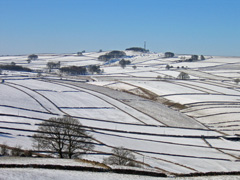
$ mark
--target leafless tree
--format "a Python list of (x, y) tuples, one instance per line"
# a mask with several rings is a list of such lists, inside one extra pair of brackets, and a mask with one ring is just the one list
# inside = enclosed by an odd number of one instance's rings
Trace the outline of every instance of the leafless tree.
[(2, 144), (4, 145), (1, 145), (1, 155), (4, 155), (2, 156), (7, 155), (8, 155), (8, 149), (6, 144)]
[(187, 73), (183, 72), (182, 72), (178, 75), (178, 79), (187, 80), (185, 79), (190, 79), (190, 77)]
[(53, 68), (54, 69), (59, 69), (61, 65), (60, 61), (56, 62), (48, 62), (47, 65), (46, 65), (49, 70), (49, 72), (51, 72)]
[(28, 59), (34, 60), (38, 59), (38, 55), (32, 54), (28, 56)]
[(92, 150), (94, 147), (92, 143), (92, 138), (86, 131), (82, 126), (82, 124), (77, 120), (69, 116), (63, 116), (65, 117), (57, 118), (51, 118), (47, 121), (45, 121), (40, 124), (39, 123), (38, 133), (34, 134), (33, 139), (34, 137), (34, 145), (35, 149), (36, 147), (40, 150), (52, 151), (57, 152), (60, 158), (62, 158), (67, 157), (71, 159), (74, 156), (79, 156), (81, 152), (85, 152), (89, 150)]
[(239, 78), (235, 78), (237, 79), (234, 79), (234, 81), (237, 85), (240, 81), (240, 79)]
[(19, 155), (23, 154), (24, 151), (20, 148), (23, 148), (21, 146), (18, 146), (14, 147), (11, 151), (11, 155), (14, 156), (21, 156)]
[(114, 154), (109, 157), (104, 159), (103, 163), (114, 165), (132, 166), (136, 166), (136, 163), (134, 162), (136, 158), (135, 157), (131, 151), (127, 150), (122, 147), (119, 147), (112, 149), (112, 153)]

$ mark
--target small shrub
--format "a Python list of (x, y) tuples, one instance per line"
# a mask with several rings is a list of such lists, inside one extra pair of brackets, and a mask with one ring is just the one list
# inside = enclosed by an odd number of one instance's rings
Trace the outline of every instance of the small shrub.
[(112, 148), (113, 155), (112, 155), (109, 157), (104, 159), (103, 163), (113, 165), (132, 166), (137, 166), (137, 165), (135, 161), (136, 158), (135, 157), (131, 151), (127, 150), (122, 147), (118, 147), (113, 149)]
[(120, 66), (124, 69), (126, 66), (127, 65), (131, 64), (132, 63), (128, 60), (122, 59), (123, 60), (119, 61)]
[(5, 156), (8, 155), (8, 149), (6, 145), (4, 144), (2, 145), (1, 146), (1, 152), (0, 150), (1, 154), (1, 155)]
[(205, 58), (202, 54), (200, 58), (201, 60), (205, 60)]
[(57, 62), (56, 63), (54, 62), (49, 62), (47, 63), (47, 67), (49, 70), (50, 73), (52, 69), (59, 69), (61, 65), (60, 61)]
[(5, 70), (21, 71), (31, 72), (33, 71), (29, 68), (24, 67), (17, 65), (0, 65), (0, 69)]
[(165, 68), (168, 70), (170, 69), (170, 65), (168, 63)]
[(101, 72), (100, 66), (96, 65), (89, 65), (88, 68), (87, 68), (90, 73), (94, 74), (95, 73), (100, 74)]
[(63, 73), (65, 73), (71, 75), (86, 75), (87, 71), (86, 67), (84, 66), (70, 66), (68, 67), (64, 67), (60, 68), (60, 72)]
[(150, 51), (140, 47), (130, 47), (132, 48), (128, 48), (125, 50), (129, 50), (137, 52), (141, 52), (146, 53)]
[(169, 58), (174, 57), (175, 54), (171, 52), (165, 52), (165, 58)]
[(77, 56), (82, 56), (84, 54), (81, 52), (77, 52)]
[(162, 79), (162, 78), (159, 74), (156, 79)]
[(25, 150), (24, 152), (24, 156), (27, 157), (32, 157), (32, 151), (30, 150)]
[(28, 56), (28, 59), (33, 60), (34, 60), (38, 59), (38, 56), (34, 54), (32, 54)]
[(178, 79), (187, 80), (185, 79), (190, 79), (190, 77), (187, 73), (183, 72), (182, 72), (178, 75)]
[(198, 59), (198, 55), (192, 55), (191, 58), (193, 61), (197, 61)]
[(235, 78), (237, 79), (234, 79), (234, 81), (237, 85), (240, 81), (240, 79), (239, 78)]
[(137, 66), (134, 65), (134, 66), (131, 67), (135, 70), (136, 68), (137, 70)]
[(121, 58), (127, 55), (126, 54), (126, 53), (122, 51), (119, 51), (115, 50), (113, 51), (112, 51), (103, 55), (99, 56), (98, 59), (98, 60), (103, 61), (107, 61), (114, 58)]
[(21, 146), (18, 146), (14, 147), (11, 151), (11, 155), (14, 156), (19, 156), (23, 154), (23, 150), (21, 150)]

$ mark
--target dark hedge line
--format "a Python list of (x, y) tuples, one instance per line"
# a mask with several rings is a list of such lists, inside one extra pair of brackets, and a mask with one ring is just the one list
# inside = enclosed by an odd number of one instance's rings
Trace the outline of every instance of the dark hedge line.
[(146, 53), (150, 51), (140, 47), (130, 47), (132, 48), (128, 48), (125, 50), (129, 50), (133, 51)]
[(205, 172), (207, 173), (201, 172), (196, 173), (184, 174), (174, 174), (178, 177), (189, 177), (204, 176), (213, 176), (228, 175), (240, 175), (240, 171), (234, 171), (230, 172)]
[(73, 166), (52, 165), (48, 165), (30, 164), (0, 164), (0, 168), (39, 168), (48, 169), (67, 170), (81, 171), (100, 172), (109, 172), (123, 174), (142, 175), (160, 177), (167, 177), (167, 175), (163, 173), (159, 173), (146, 171), (142, 171), (127, 169), (108, 169), (91, 167)]
[[(91, 167), (73, 166), (52, 165), (47, 165), (33, 164), (0, 164), (0, 168), (37, 168), (48, 169), (67, 170), (81, 171), (100, 172), (106, 172), (122, 174), (139, 175), (151, 176), (158, 177), (167, 177), (167, 175), (163, 173), (161, 173), (146, 171), (135, 170), (127, 169), (108, 169)], [(187, 177), (206, 176), (211, 176), (230, 175), (240, 175), (240, 171), (233, 171), (231, 172), (210, 172), (202, 173), (200, 172), (196, 173), (184, 174), (174, 174), (174, 176), (179, 177)]]
[(31, 72), (33, 71), (29, 68), (24, 67), (16, 65), (0, 65), (0, 69), (5, 70), (21, 71)]
[(127, 55), (126, 54), (126, 53), (122, 51), (121, 51), (116, 50), (112, 51), (103, 55), (100, 56), (99, 55), (98, 60), (103, 61), (107, 61), (114, 58), (121, 58)]

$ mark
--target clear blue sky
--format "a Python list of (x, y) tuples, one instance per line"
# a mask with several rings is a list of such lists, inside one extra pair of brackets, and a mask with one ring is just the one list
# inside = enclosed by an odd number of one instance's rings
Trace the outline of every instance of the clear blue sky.
[(39, 53), (71, 53), (84, 50), (88, 51), (109, 50), (123, 50), (126, 48), (136, 46), (142, 46), (145, 40), (147, 43), (147, 48), (154, 52), (160, 52), (171, 51), (177, 53), (187, 53), (191, 54), (240, 56), (240, 0), (0, 0), (0, 55)]

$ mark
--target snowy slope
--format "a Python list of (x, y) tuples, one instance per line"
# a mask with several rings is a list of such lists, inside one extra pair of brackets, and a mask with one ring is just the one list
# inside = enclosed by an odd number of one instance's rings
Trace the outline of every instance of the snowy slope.
[[(124, 69), (115, 64), (101, 66), (104, 70), (103, 75), (90, 75), (79, 78), (94, 80), (88, 84), (78, 81), (72, 77), (63, 76), (64, 81), (53, 75), (44, 79), (37, 79), (35, 73), (27, 74), (9, 71), (4, 71), (0, 78), (5, 79), (5, 83), (0, 84), (0, 143), (13, 147), (18, 145), (25, 149), (32, 149), (32, 136), (38, 128), (38, 124), (52, 117), (60, 117), (64, 115), (70, 115), (79, 120), (96, 140), (96, 145), (94, 151), (95, 155), (87, 154), (84, 158), (100, 162), (111, 153), (112, 148), (122, 146), (132, 151), (136, 157), (136, 160), (144, 166), (159, 172), (176, 173), (190, 173), (216, 171), (221, 172), (240, 171), (239, 150), (239, 142), (226, 140), (222, 138), (225, 134), (239, 134), (239, 100), (240, 90), (239, 85), (233, 83), (231, 77), (238, 77), (236, 71), (234, 76), (219, 76), (219, 74), (226, 74), (240, 62), (238, 58), (228, 58), (228, 64), (223, 58), (215, 57), (197, 62), (180, 62), (180, 58), (163, 58), (162, 54), (152, 53), (146, 54), (127, 52), (129, 57), (125, 58), (133, 63)], [(19, 64), (35, 69), (46, 70), (46, 63), (50, 61), (56, 62), (60, 61), (63, 66), (76, 65), (103, 64), (96, 59), (102, 53), (85, 53), (84, 56), (68, 55), (40, 55), (39, 59), (28, 64), (25, 56), (0, 57), (0, 64), (5, 64), (11, 60)], [(190, 80), (182, 80), (176, 79), (180, 72), (186, 72), (190, 74)], [(175, 103), (182, 108), (172, 110), (171, 107)], [(174, 67), (168, 70), (165, 69), (167, 63)], [(132, 95), (135, 94), (150, 98), (146, 99)], [(229, 71), (223, 71), (221, 67), (228, 67)], [(188, 66), (188, 68), (178, 68), (176, 67)], [(133, 93), (129, 94), (120, 91), (125, 91)], [(34, 176), (35, 172), (28, 172)], [(8, 174), (7, 170), (1, 172)], [(136, 69), (131, 67), (136, 64)], [(164, 105), (158, 102), (166, 103)]]

